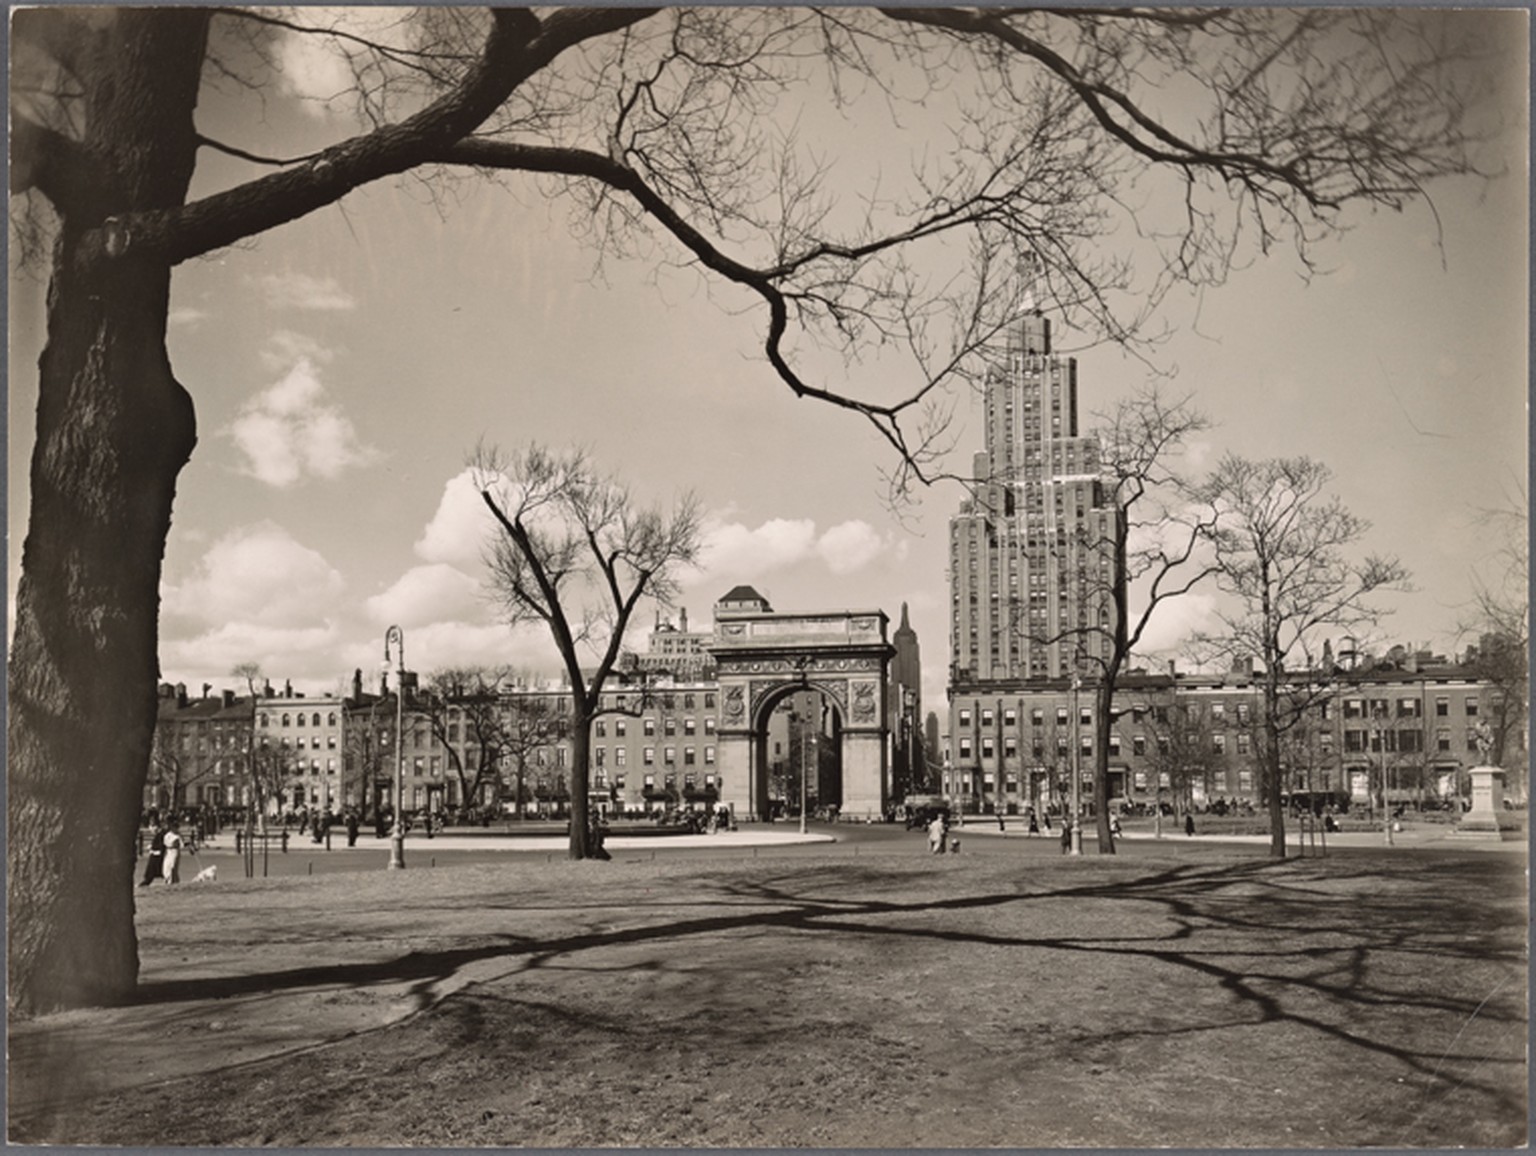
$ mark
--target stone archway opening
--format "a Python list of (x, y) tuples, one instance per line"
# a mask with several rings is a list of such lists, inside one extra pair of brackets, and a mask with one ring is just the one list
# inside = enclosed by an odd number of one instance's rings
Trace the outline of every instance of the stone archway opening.
[(787, 685), (763, 699), (763, 717), (756, 731), (755, 763), (767, 769), (763, 779), (767, 794), (757, 812), (770, 819), (797, 819), (803, 808), (811, 818), (834, 819), (843, 809), (842, 718), (834, 699), (811, 684), (801, 686)]

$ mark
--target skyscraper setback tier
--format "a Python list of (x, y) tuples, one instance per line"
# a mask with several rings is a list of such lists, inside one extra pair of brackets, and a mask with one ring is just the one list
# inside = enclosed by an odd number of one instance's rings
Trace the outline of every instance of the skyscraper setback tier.
[(1109, 481), (1101, 470), (1098, 439), (1078, 434), (1077, 360), (1052, 354), (1050, 321), (1034, 309), (1024, 314), (1010, 333), (1002, 360), (989, 371), (985, 391), (985, 449), (974, 457), (975, 491), (950, 522), (951, 684), (1000, 680), (1050, 680), (1088, 672), (1092, 659), (1104, 655), (1113, 631), (1113, 548), (1117, 516)]

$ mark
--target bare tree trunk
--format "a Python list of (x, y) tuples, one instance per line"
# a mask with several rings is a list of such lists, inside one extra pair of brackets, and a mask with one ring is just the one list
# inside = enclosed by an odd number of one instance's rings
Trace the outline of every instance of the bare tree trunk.
[(1113, 680), (1105, 678), (1095, 688), (1095, 741), (1093, 786), (1092, 795), (1095, 813), (1098, 853), (1111, 855), (1116, 852), (1112, 832), (1108, 801), (1108, 770), (1110, 737), (1113, 725), (1111, 710), (1114, 690)]
[(591, 723), (588, 711), (584, 704), (578, 702), (572, 719), (571, 740), (572, 764), (570, 770), (570, 801), (571, 811), (569, 857), (574, 860), (590, 858), (593, 849), (588, 813), (590, 808), (589, 775), (588, 767)]
[(1264, 749), (1262, 763), (1262, 792), (1270, 820), (1270, 857), (1283, 860), (1286, 856), (1284, 816), (1282, 803), (1278, 706), (1278, 660), (1272, 654), (1267, 657), (1267, 668), (1264, 688), (1265, 722), (1263, 729)]
[(134, 837), (156, 720), (158, 585), (177, 475), (196, 441), (192, 403), (172, 374), (165, 348), (170, 269), (125, 251), (103, 256), (99, 227), (108, 212), (178, 203), (185, 194), (196, 146), (192, 125), (207, 13), (116, 13), (98, 63), (112, 75), (86, 113), (91, 155), (111, 166), (99, 182), (64, 205), (49, 296), (47, 343), (40, 360), (37, 441), (31, 465), (31, 501), (9, 674), (8, 916), (10, 1005), (20, 1012), (125, 1000), (135, 988), (138, 967), (133, 895)]

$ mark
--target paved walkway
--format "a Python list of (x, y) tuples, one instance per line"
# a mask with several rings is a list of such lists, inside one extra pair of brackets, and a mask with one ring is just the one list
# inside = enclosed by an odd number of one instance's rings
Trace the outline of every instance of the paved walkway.
[[(1447, 825), (1410, 825), (1393, 834), (1393, 847), (1456, 850), (1483, 850), (1524, 852), (1528, 846), (1525, 832), (1508, 832), (1502, 840), (1481, 836), (1463, 836)], [(1152, 831), (1135, 829), (1123, 832), (1117, 839), (1132, 842), (1195, 842), (1269, 845), (1269, 834), (1199, 833), (1189, 837), (1171, 821), (1160, 836)], [(1378, 831), (1341, 831), (1317, 836), (1317, 842), (1333, 847), (1387, 849), (1382, 832)], [(960, 829), (966, 837), (1031, 838), (1024, 830), (1010, 828), (1005, 832), (998, 830), (995, 821), (978, 818), (969, 821)], [(1286, 831), (1287, 848), (1303, 849), (1302, 834), (1289, 825)], [(1096, 842), (1098, 832), (1089, 824), (1083, 831), (1084, 842)], [(1056, 827), (1033, 838), (1060, 839), (1060, 828)], [(1313, 844), (1309, 838), (1304, 845), (1309, 849)]]

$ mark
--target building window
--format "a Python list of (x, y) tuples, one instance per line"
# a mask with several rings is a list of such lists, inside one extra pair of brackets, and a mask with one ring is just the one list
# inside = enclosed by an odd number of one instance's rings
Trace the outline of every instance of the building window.
[(1058, 707), (1056, 713), (1056, 722), (1058, 726), (1066, 726), (1068, 723), (1068, 710), (1064, 707)]
[(1344, 717), (1347, 719), (1358, 719), (1363, 717), (1363, 713), (1364, 703), (1362, 699), (1351, 698), (1344, 701)]
[(654, 737), (656, 734), (656, 724), (655, 719), (647, 717), (643, 722), (643, 732), (646, 737)]
[(962, 737), (959, 742), (959, 757), (963, 759), (969, 759), (972, 755), (972, 743), (970, 737)]
[(617, 737), (625, 737), (627, 734), (627, 720), (623, 719), (616, 719), (614, 723), (614, 732)]
[(594, 735), (599, 738), (606, 737), (606, 721), (602, 719), (597, 719), (594, 724)]
[(967, 727), (971, 725), (971, 711), (967, 708), (962, 708), (959, 712), (959, 725), (962, 727)]
[(1476, 717), (1479, 712), (1479, 705), (1478, 701), (1475, 697), (1469, 696), (1465, 698), (1465, 704), (1464, 708), (1466, 717)]
[(1032, 725), (1038, 727), (1043, 726), (1044, 722), (1044, 710), (1041, 708), (1033, 708), (1031, 712), (1031, 721)]
[(982, 757), (986, 759), (990, 759), (994, 757), (995, 753), (994, 742), (991, 736), (984, 736), (981, 740), (981, 749)]
[(1133, 735), (1133, 754), (1137, 756), (1144, 756), (1147, 752), (1146, 736), (1142, 734)]
[(616, 767), (622, 767), (626, 765), (627, 757), (627, 749), (623, 747), (616, 747), (614, 751), (614, 759)]
[(1420, 716), (1420, 704), (1417, 698), (1405, 697), (1399, 699), (1397, 705), (1397, 718), (1416, 718)]
[(685, 747), (683, 753), (685, 766), (691, 766), (695, 765), (696, 757), (695, 747)]
[(1446, 696), (1437, 696), (1435, 708), (1435, 713), (1437, 717), (1449, 717), (1449, 698)]
[(683, 733), (687, 736), (693, 736), (696, 732), (696, 720), (692, 717), (686, 717), (684, 721)]
[(664, 747), (663, 756), (665, 765), (675, 765), (676, 761), (676, 749), (670, 746)]
[(1015, 726), (1017, 719), (1015, 710), (1011, 708), (1004, 710), (1004, 725), (1011, 728)]
[(988, 708), (982, 710), (981, 715), (982, 726), (991, 727), (994, 722), (994, 711)]
[(648, 746), (643, 749), (643, 764), (647, 766), (652, 766), (655, 762), (655, 747)]
[(1223, 734), (1217, 734), (1212, 736), (1212, 749), (1217, 754), (1224, 754), (1226, 750), (1226, 736)]
[(1250, 753), (1251, 741), (1251, 737), (1249, 733), (1240, 731), (1237, 735), (1236, 745), (1237, 753), (1241, 755), (1246, 755)]
[(676, 719), (669, 716), (664, 721), (664, 732), (666, 736), (671, 737), (676, 735), (677, 731), (677, 726)]
[(705, 765), (714, 765), (715, 761), (715, 746), (706, 746), (704, 749), (704, 761)]

